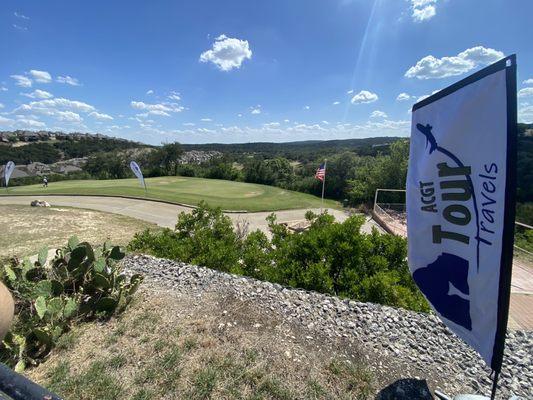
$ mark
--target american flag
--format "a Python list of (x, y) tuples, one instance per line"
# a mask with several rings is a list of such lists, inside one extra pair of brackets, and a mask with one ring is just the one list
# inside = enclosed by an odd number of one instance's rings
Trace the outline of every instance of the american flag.
[(324, 181), (326, 172), (325, 163), (322, 163), (318, 168), (315, 174), (315, 178), (319, 180)]

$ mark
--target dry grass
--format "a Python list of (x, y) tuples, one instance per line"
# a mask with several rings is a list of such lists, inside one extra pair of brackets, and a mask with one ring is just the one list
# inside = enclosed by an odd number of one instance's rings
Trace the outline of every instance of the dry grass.
[(168, 292), (154, 291), (145, 288), (122, 316), (105, 323), (92, 323), (77, 327), (62, 339), (60, 344), (45, 363), (28, 372), (30, 378), (52, 389), (67, 399), (266, 399), (365, 399), (373, 392), (373, 377), (359, 360), (357, 354), (348, 354), (323, 343), (319, 338), (307, 337), (251, 304), (220, 295), (188, 296)]
[(107, 238), (115, 244), (126, 245), (135, 233), (146, 228), (156, 228), (155, 225), (128, 217), (109, 213), (82, 209), (53, 207), (49, 208), (9, 205), (11, 206), (0, 206), (0, 225), (2, 229), (0, 236), (0, 258), (16, 255), (23, 256), (35, 254), (44, 246), (51, 248), (64, 246), (70, 236), (76, 235), (81, 239), (100, 246)]

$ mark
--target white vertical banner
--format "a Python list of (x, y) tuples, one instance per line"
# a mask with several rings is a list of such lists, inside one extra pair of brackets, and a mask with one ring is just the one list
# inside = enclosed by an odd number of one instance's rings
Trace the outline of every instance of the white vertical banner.
[(8, 161), (5, 166), (4, 169), (4, 180), (6, 188), (8, 187), (9, 181), (12, 174), (15, 168), (15, 165), (13, 161)]
[(144, 187), (146, 191), (146, 188), (146, 187), (143, 175), (141, 170), (139, 166), (135, 161), (131, 161), (130, 163), (130, 167), (133, 172), (138, 179), (142, 187)]
[(407, 217), (409, 266), (415, 281), (438, 315), (449, 328), (476, 350), (493, 370), (499, 372), (501, 368), (509, 304), (514, 228), (514, 215), (516, 184), (516, 59), (511, 56), (492, 65), (420, 102), (413, 106), (409, 166), (407, 182)]

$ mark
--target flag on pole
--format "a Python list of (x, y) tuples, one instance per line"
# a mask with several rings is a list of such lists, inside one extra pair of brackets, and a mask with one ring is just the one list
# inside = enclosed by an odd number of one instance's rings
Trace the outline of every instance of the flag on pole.
[(6, 188), (8, 187), (8, 184), (11, 176), (15, 168), (15, 165), (13, 161), (8, 161), (4, 168), (4, 180)]
[(516, 108), (516, 57), (512, 55), (435, 94), (413, 106), (409, 166), (407, 181), (407, 218), (409, 266), (415, 281), (438, 315), (449, 328), (477, 351), (496, 374), (493, 390), (494, 395), (498, 373), (501, 369), (509, 306), (515, 215), (517, 115)]
[(145, 192), (146, 190), (146, 186), (142, 172), (139, 166), (135, 161), (131, 161), (130, 163), (130, 167), (133, 172), (138, 179), (140, 184), (145, 188)]
[(321, 181), (323, 181), (325, 180), (326, 168), (326, 164), (324, 163), (320, 164), (320, 165), (316, 171), (315, 176), (315, 178)]

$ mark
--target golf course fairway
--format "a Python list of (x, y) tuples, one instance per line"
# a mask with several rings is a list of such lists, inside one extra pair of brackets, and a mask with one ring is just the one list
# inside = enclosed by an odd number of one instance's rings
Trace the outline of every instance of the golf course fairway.
[[(136, 179), (100, 180), (70, 180), (50, 183), (46, 189), (41, 184), (12, 187), (7, 190), (0, 191), (0, 196), (7, 195), (35, 195), (36, 197), (44, 195), (92, 195), (125, 196), (143, 199), (162, 200), (169, 202), (190, 205), (196, 205), (203, 200), (212, 206), (219, 207), (225, 210), (234, 210), (255, 212), (260, 211), (272, 211), (288, 209), (321, 208), (321, 198), (312, 195), (283, 189), (271, 186), (221, 180), (184, 177), (159, 177), (146, 179), (147, 194)], [(340, 208), (339, 203), (331, 200), (324, 200), (324, 207), (333, 208)]]

